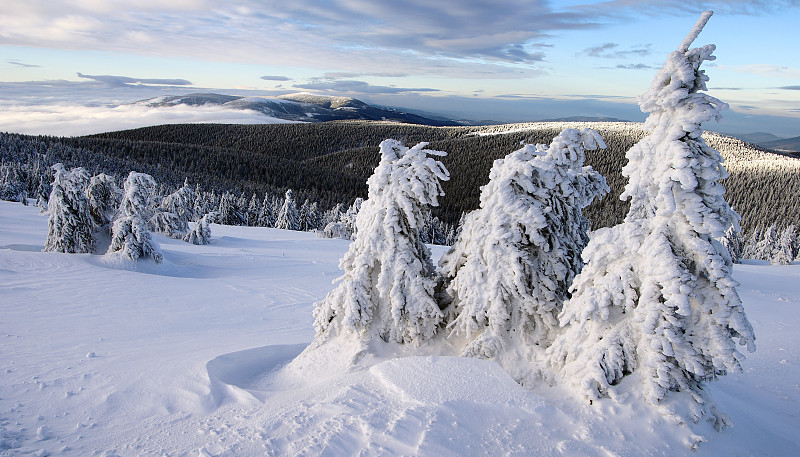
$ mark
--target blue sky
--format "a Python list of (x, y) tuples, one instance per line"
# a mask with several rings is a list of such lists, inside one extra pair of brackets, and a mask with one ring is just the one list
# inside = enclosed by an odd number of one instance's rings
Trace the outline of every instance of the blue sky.
[[(786, 137), (800, 135), (800, 0), (702, 1), (649, 0), (577, 1), (509, 0), (371, 0), (236, 0), (221, 2), (209, 0), (8, 0), (0, 3), (0, 107), (6, 108), (0, 127), (14, 130), (14, 117), (26, 120), (26, 107), (39, 111), (38, 123), (57, 122), (68, 117), (65, 106), (102, 108), (158, 95), (203, 91), (268, 96), (300, 91), (351, 96), (373, 103), (421, 109), (465, 119), (511, 122), (570, 116), (606, 116), (643, 121), (634, 97), (644, 92), (668, 53), (675, 50), (705, 8), (716, 12), (694, 45), (717, 44), (716, 62), (706, 63), (710, 93), (731, 105), (720, 125), (706, 125), (709, 129), (741, 133), (765, 131)], [(60, 114), (48, 120), (44, 106), (57, 106)]]

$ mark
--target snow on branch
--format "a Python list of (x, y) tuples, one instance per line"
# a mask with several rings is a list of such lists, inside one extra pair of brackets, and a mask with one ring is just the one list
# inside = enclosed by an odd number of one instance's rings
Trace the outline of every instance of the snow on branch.
[(693, 28), (679, 46), (678, 50), (682, 52), (686, 52), (697, 37), (703, 29), (706, 24), (711, 16), (713, 15), (713, 11), (704, 11)]

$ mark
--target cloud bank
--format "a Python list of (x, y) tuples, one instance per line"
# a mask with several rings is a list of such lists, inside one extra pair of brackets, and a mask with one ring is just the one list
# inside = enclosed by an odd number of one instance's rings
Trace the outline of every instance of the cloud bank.
[(93, 80), (111, 87), (120, 87), (136, 85), (155, 85), (178, 86), (182, 86), (193, 85), (190, 81), (183, 79), (158, 79), (136, 78), (123, 76), (101, 75), (88, 75), (78, 72), (77, 76), (81, 78)]
[(251, 124), (276, 123), (286, 123), (287, 121), (268, 117), (258, 112), (250, 110), (234, 110), (213, 106), (201, 106), (193, 107), (182, 105), (168, 107), (152, 108), (137, 104), (112, 107), (98, 106), (93, 107), (69, 105), (11, 106), (0, 107), (0, 132), (7, 132), (38, 135), (77, 136), (163, 124), (198, 123)]

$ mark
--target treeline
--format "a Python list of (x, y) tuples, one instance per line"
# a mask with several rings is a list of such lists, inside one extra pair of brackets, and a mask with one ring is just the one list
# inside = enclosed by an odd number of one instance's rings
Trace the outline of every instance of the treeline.
[[(207, 124), (168, 125), (73, 138), (35, 137), (0, 133), (0, 156), (5, 182), (25, 182), (26, 192), (34, 199), (47, 185), (28, 177), (28, 172), (60, 162), (70, 167), (83, 166), (93, 173), (103, 172), (122, 177), (132, 169), (149, 174), (169, 188), (178, 188), (185, 178), (218, 195), (229, 192), (239, 197), (268, 194), (281, 196), (292, 188), (297, 200), (317, 202), (321, 210), (328, 210), (339, 204), (349, 207), (355, 199), (366, 197), (366, 181), (379, 161), (377, 145), (385, 138), (395, 138), (410, 146), (422, 141), (430, 142), (428, 148), (448, 152), (441, 160), (450, 172), (451, 180), (443, 183), (445, 195), (432, 213), (444, 222), (456, 224), (463, 213), (477, 208), (480, 188), (488, 182), (488, 171), (494, 161), (519, 148), (521, 142), (546, 144), (565, 127), (588, 127), (599, 131), (608, 149), (586, 152), (586, 163), (605, 176), (611, 189), (609, 195), (584, 210), (594, 229), (620, 223), (628, 211), (628, 203), (618, 199), (627, 181), (620, 173), (626, 162), (625, 152), (648, 133), (637, 123), (542, 123), (476, 127), (438, 127), (380, 122), (343, 121), (310, 124), (229, 125)], [(709, 144), (723, 154), (730, 177), (722, 181), (727, 190), (726, 199), (743, 216), (741, 224), (747, 236), (758, 226), (784, 228), (800, 219), (800, 160), (780, 155), (731, 137), (708, 133), (704, 136)]]

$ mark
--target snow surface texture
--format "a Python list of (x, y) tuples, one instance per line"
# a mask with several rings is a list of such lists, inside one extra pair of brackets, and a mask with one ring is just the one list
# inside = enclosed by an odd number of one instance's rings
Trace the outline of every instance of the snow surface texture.
[(573, 279), (583, 265), (580, 254), (588, 241), (589, 222), (580, 211), (594, 199), (610, 191), (604, 178), (590, 167), (584, 167), (584, 150), (604, 149), (605, 145), (595, 130), (564, 129), (548, 146), (530, 144), (493, 163), (488, 184), (482, 187), (480, 209), (467, 214), (455, 245), (439, 262), (448, 281), (446, 291), (452, 301), (447, 310), (453, 317), (447, 320), (451, 335), (462, 335), (468, 340), (463, 355), (495, 359), (516, 379), (527, 385), (539, 376), (531, 365), (544, 360), (544, 351), (559, 328), (557, 317)]
[[(706, 440), (692, 453), (683, 444), (692, 437), (686, 428), (667, 423), (660, 413), (630, 397), (614, 402), (604, 398), (589, 406), (558, 388), (524, 389), (517, 384), (496, 364), (486, 360), (425, 355), (387, 360), (377, 357), (364, 368), (341, 373), (319, 373), (321, 364), (286, 365), (313, 340), (312, 304), (331, 290), (331, 280), (341, 275), (336, 263), (348, 249), (348, 241), (315, 238), (313, 234), (269, 229), (212, 225), (213, 243), (199, 246), (155, 234), (164, 254), (162, 265), (147, 259), (117, 264), (100, 255), (41, 252), (48, 232), (47, 218), (35, 207), (0, 201), (0, 455), (129, 456), (292, 456), (296, 455), (549, 456), (641, 456), (645, 455), (740, 456), (800, 456), (800, 335), (800, 265), (776, 266), (752, 262), (734, 266), (734, 280), (759, 339), (759, 350), (743, 361), (744, 373), (731, 373), (708, 386), (718, 406), (735, 424), (735, 428), (704, 433)], [(625, 379), (619, 387), (633, 391), (637, 386)], [(445, 250), (434, 246), (434, 261)], [(334, 361), (337, 354), (318, 354)]]
[[(587, 264), (572, 285), (573, 294), (559, 317), (566, 329), (548, 349), (555, 367), (562, 367), (562, 378), (592, 400), (618, 394), (616, 385), (629, 376), (640, 384), (641, 396), (653, 405), (660, 405), (676, 421), (707, 419), (719, 429), (729, 424), (704, 391), (704, 383), (726, 373), (739, 371), (745, 356), (738, 351), (736, 343), (755, 351), (755, 338), (732, 279), (732, 264), (728, 252), (716, 239), (723, 237), (728, 227), (738, 226), (738, 216), (723, 198), (724, 190), (718, 180), (727, 177), (719, 152), (709, 147), (702, 138), (701, 124), (718, 116), (722, 102), (700, 92), (708, 79), (699, 68), (704, 60), (712, 60), (713, 44), (689, 50), (680, 49), (670, 54), (663, 68), (656, 75), (649, 91), (638, 99), (643, 111), (650, 113), (644, 127), (652, 132), (627, 152), (628, 163), (621, 171), (629, 180), (621, 197), (632, 202), (624, 223), (595, 232), (582, 255)], [(688, 46), (711, 15), (706, 12), (681, 46)]]

